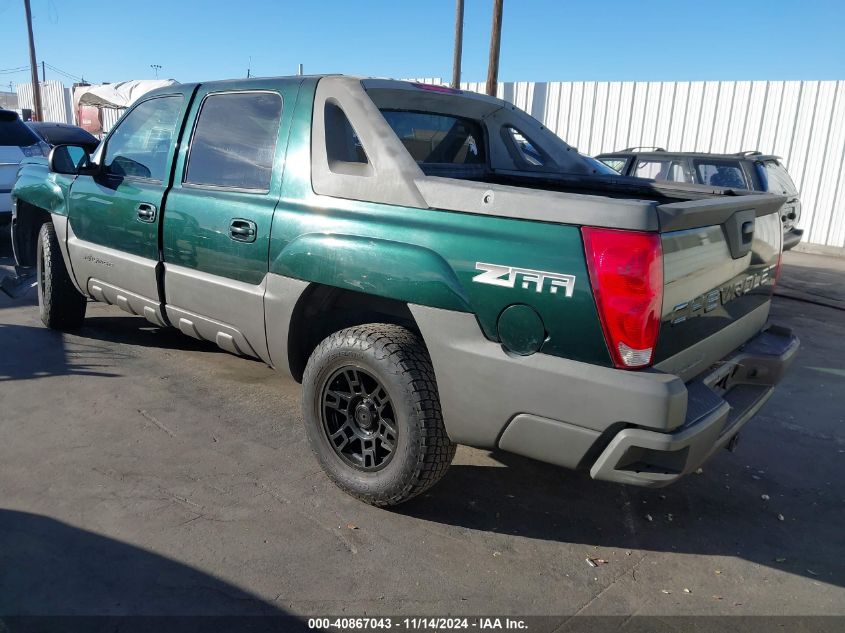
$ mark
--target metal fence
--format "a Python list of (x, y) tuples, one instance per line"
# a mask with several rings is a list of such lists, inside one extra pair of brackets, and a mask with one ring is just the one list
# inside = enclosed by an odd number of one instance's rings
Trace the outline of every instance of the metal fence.
[[(591, 155), (633, 146), (660, 146), (668, 150), (731, 153), (746, 150), (756, 150), (781, 156), (800, 192), (803, 213), (798, 226), (805, 229), (805, 242), (845, 248), (845, 81), (715, 81), (710, 82), (516, 82), (499, 84), (498, 96), (527, 111), (570, 144)], [(464, 83), (462, 89), (483, 92), (484, 83)]]
[[(44, 113), (44, 121), (67, 123), (74, 123), (70, 90), (59, 81), (52, 80), (40, 83), (42, 105)], [(18, 95), (19, 109), (34, 109), (34, 103), (32, 87), (32, 83), (18, 83), (15, 89)]]

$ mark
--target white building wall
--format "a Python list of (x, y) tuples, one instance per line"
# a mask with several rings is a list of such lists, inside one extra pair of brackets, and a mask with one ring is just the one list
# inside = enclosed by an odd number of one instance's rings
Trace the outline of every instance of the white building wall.
[[(593, 155), (634, 146), (659, 146), (668, 150), (728, 153), (756, 150), (781, 156), (800, 192), (803, 205), (799, 226), (805, 229), (805, 242), (845, 248), (845, 81), (709, 81), (705, 82), (511, 82), (498, 84), (498, 96), (518, 106), (540, 120), (551, 130), (584, 153)], [(464, 90), (484, 92), (484, 82), (462, 83)]]

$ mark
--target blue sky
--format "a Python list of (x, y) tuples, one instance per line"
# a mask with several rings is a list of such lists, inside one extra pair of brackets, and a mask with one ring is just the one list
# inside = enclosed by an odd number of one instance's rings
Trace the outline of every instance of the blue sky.
[[(251, 0), (247, 1), (195, 0), (31, 0), (38, 60), (92, 82), (153, 78), (152, 64), (161, 64), (160, 76), (188, 81), (244, 76), (251, 56), (252, 74), (258, 76), (294, 74), (300, 62), (308, 73), (334, 72), (391, 77), (440, 77), (450, 79), (455, 0)], [(841, 0), (609, 0), (588, 2), (575, 0), (505, 0), (499, 80), (632, 80), (845, 79), (845, 3)], [(29, 80), (26, 72), (7, 72), (28, 64), (23, 0), (0, 0), (0, 86)], [(463, 80), (485, 80), (492, 0), (466, 0)], [(47, 78), (73, 80), (47, 68)]]

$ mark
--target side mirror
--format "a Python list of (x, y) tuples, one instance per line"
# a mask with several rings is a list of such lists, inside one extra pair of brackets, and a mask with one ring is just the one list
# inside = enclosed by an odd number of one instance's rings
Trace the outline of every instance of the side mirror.
[(51, 149), (48, 159), (48, 163), (50, 171), (55, 173), (72, 175), (95, 174), (98, 168), (91, 161), (90, 155), (83, 147), (74, 145), (57, 145)]

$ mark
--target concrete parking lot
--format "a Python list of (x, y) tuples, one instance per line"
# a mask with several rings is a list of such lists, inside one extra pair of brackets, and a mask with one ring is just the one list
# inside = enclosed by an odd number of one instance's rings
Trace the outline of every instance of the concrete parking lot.
[[(845, 313), (845, 259), (787, 253), (780, 287), (786, 296), (774, 300), (772, 319), (793, 328), (803, 341), (800, 357), (774, 397), (744, 432), (737, 453), (721, 452), (697, 474), (665, 490), (646, 490), (591, 481), (589, 477), (509, 455), (462, 447), (443, 482), (424, 496), (396, 510), (373, 509), (344, 495), (325, 478), (311, 455), (302, 430), (298, 386), (258, 362), (230, 355), (102, 304), (90, 304), (85, 327), (72, 335), (48, 331), (39, 322), (34, 292), (15, 302), (0, 292), (0, 614), (537, 614), (845, 614)], [(0, 239), (0, 275), (10, 271), (9, 242)]]

